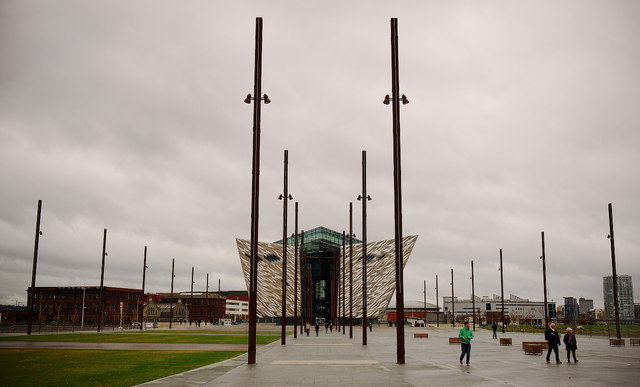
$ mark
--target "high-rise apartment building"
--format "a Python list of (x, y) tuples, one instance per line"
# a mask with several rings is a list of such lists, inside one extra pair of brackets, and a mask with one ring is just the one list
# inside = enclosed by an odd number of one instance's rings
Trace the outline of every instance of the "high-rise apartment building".
[[(617, 275), (618, 300), (619, 314), (620, 319), (634, 319), (634, 303), (633, 294), (632, 277), (628, 275)], [(613, 276), (605, 276), (603, 279), (603, 290), (605, 310), (605, 315), (608, 320), (615, 320), (615, 313), (613, 291)]]
[(586, 299), (581, 297), (580, 299), (579, 297), (579, 314), (581, 315), (589, 313), (590, 310), (594, 309), (593, 299)]

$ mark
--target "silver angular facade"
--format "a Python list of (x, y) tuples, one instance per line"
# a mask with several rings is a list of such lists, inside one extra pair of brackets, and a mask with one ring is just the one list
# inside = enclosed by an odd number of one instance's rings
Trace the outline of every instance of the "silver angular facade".
[[(367, 305), (368, 317), (381, 319), (395, 290), (395, 239), (374, 242), (367, 243), (368, 260), (367, 265)], [(258, 247), (258, 286), (257, 313), (259, 317), (281, 317), (282, 281), (282, 245), (273, 243), (259, 242)], [(355, 244), (353, 248), (353, 318), (362, 318), (362, 244)], [(293, 316), (294, 308), (294, 246), (288, 246), (287, 255), (287, 316)], [(250, 240), (236, 238), (236, 242), (247, 289), (249, 288)], [(349, 248), (347, 244), (345, 258), (346, 272), (345, 287), (345, 294), (346, 314), (340, 309), (338, 316), (349, 315)], [(410, 255), (417, 240), (417, 235), (403, 237), (403, 268), (407, 263)], [(301, 310), (301, 290), (298, 284), (298, 315)], [(342, 293), (338, 304), (342, 307)], [(300, 269), (297, 276), (300, 281)], [(340, 288), (343, 282), (340, 278)]]

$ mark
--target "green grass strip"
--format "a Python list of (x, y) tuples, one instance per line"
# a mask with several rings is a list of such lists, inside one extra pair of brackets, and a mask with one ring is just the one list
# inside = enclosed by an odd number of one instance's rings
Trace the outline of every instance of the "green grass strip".
[[(190, 344), (248, 344), (248, 335), (219, 335), (207, 334), (203, 335), (193, 334), (163, 334), (105, 333), (82, 333), (80, 334), (65, 334), (10, 336), (0, 337), (0, 341), (19, 341), (42, 342), (81, 342), (104, 343), (167, 343)], [(272, 335), (274, 336), (256, 336), (256, 344), (267, 344), (279, 340), (280, 336)]]
[(228, 351), (223, 352), (213, 351), (138, 351), (116, 350), (69, 350), (47, 349), (1, 349), (0, 354), (0, 386), (130, 386), (175, 374), (234, 357), (244, 353)]

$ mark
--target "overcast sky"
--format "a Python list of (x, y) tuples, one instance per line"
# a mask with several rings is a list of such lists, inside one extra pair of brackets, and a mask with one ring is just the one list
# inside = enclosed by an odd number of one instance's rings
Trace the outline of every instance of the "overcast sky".
[[(301, 2), (297, 1), (0, 1), (0, 303), (24, 302), (31, 277), (37, 200), (44, 200), (36, 286), (99, 286), (103, 228), (108, 228), (105, 286), (141, 288), (143, 249), (148, 246), (147, 291), (169, 292), (172, 257), (176, 260), (176, 291), (188, 291), (192, 266), (197, 289), (204, 289), (206, 272), (214, 290), (220, 277), (223, 290), (246, 289), (234, 237), (250, 237), (252, 107), (242, 101), (253, 89), (255, 17), (263, 16), (263, 90), (273, 102), (263, 107), (259, 240), (272, 242), (282, 237), (282, 150), (289, 149), (289, 190), (299, 205), (301, 230), (322, 225), (340, 232), (348, 227), (348, 202), (354, 201), (354, 232), (361, 237), (361, 150), (367, 150), (368, 182), (368, 240), (393, 239), (392, 112), (381, 100), (391, 91), (390, 17), (399, 19), (400, 90), (411, 102), (401, 108), (404, 234), (420, 236), (405, 271), (405, 300), (422, 300), (423, 279), (427, 280), (428, 301), (435, 303), (435, 275), (440, 277), (440, 296), (450, 294), (450, 271), (453, 267), (456, 296), (470, 297), (470, 261), (474, 259), (476, 295), (500, 294), (499, 249), (504, 253), (505, 294), (542, 300), (541, 230), (545, 232), (549, 297), (560, 304), (565, 296), (593, 298), (596, 307), (603, 307), (602, 277), (612, 274), (607, 204), (613, 202), (618, 274), (631, 274), (636, 281), (635, 300), (640, 300), (640, 113), (640, 3), (633, 1), (402, 1)], [(288, 231), (293, 232), (293, 202)]]

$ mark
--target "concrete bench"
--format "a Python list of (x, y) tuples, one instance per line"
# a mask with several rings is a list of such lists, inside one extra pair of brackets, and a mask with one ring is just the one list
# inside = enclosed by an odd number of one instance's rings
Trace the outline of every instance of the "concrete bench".
[(630, 338), (630, 346), (640, 346), (640, 338)]
[(525, 349), (525, 345), (530, 344), (536, 344), (541, 345), (541, 348), (544, 349), (548, 349), (548, 344), (546, 341), (532, 342), (524, 342), (523, 340), (522, 345), (524, 350)]
[(508, 346), (512, 345), (512, 338), (500, 338), (500, 345), (503, 345)]
[(449, 340), (449, 344), (460, 344), (461, 342), (459, 337), (450, 337)]
[(537, 343), (526, 343), (528, 344), (524, 344), (524, 350), (525, 354), (530, 355), (542, 355), (543, 349), (541, 344)]
[(428, 338), (428, 333), (414, 333), (414, 338)]
[(619, 347), (624, 347), (625, 345), (625, 340), (623, 339), (612, 339), (612, 338), (608, 341), (610, 342), (610, 346)]

